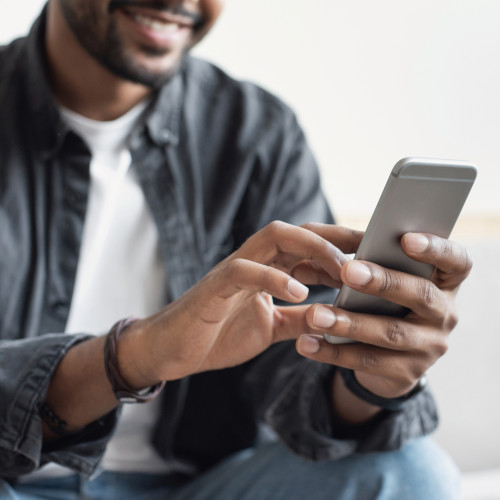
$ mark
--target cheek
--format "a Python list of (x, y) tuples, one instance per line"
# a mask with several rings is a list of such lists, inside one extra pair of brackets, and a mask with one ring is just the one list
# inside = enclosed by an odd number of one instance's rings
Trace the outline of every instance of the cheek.
[(200, 5), (204, 16), (207, 20), (209, 25), (211, 26), (215, 23), (222, 11), (224, 3), (224, 0), (201, 0)]
[(191, 47), (197, 44), (211, 29), (217, 20), (221, 13), (223, 8), (224, 0), (195, 0), (198, 4), (199, 10), (204, 19), (204, 25), (201, 30), (198, 30), (193, 37), (190, 45)]

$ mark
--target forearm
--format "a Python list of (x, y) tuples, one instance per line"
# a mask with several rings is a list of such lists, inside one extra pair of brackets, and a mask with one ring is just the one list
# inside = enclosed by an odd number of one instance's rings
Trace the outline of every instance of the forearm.
[[(46, 399), (48, 390), (55, 371), (65, 357), (75, 346), (94, 339), (87, 335), (46, 334), (42, 336), (25, 339), (0, 341), (0, 442), (0, 469), (5, 477), (15, 477), (30, 472), (40, 465), (47, 457), (44, 448), (40, 415), (40, 406)], [(57, 459), (64, 463), (72, 464), (75, 469), (85, 474), (92, 474), (96, 467), (104, 445), (116, 423), (117, 413), (113, 411), (98, 421), (97, 425), (88, 428), (84, 438), (80, 440), (76, 437), (71, 441), (74, 445), (64, 446), (68, 453), (62, 450)]]
[[(101, 336), (80, 343), (71, 348), (59, 364), (53, 375), (48, 389), (46, 401), (50, 409), (60, 418), (68, 424), (68, 430), (76, 430), (102, 417), (119, 405), (105, 371), (104, 348), (106, 336)], [(143, 343), (141, 321), (136, 328), (134, 324), (121, 335), (118, 345), (117, 356), (120, 372), (131, 387), (138, 389), (152, 385), (157, 382), (145, 377), (140, 369), (140, 363), (146, 364), (143, 360), (141, 345)], [(54, 436), (44, 423), (44, 438), (50, 438)]]

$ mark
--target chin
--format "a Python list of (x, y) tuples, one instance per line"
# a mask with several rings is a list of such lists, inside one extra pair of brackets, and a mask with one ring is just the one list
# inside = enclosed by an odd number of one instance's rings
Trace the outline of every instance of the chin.
[(149, 49), (147, 55), (143, 51), (139, 54), (134, 55), (124, 52), (118, 57), (109, 57), (100, 59), (101, 64), (105, 66), (108, 70), (117, 76), (125, 80), (142, 85), (154, 88), (159, 88), (171, 79), (174, 74), (178, 71), (182, 63), (185, 54), (163, 54), (153, 53)]

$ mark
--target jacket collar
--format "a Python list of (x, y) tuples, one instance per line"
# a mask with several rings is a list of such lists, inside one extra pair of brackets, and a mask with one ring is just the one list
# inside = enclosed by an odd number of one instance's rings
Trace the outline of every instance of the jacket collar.
[[(24, 60), (23, 67), (25, 75), (27, 101), (31, 109), (36, 143), (42, 158), (47, 159), (55, 155), (61, 147), (69, 129), (62, 119), (57, 103), (51, 90), (46, 57), (44, 49), (45, 45), (46, 6), (34, 24), (27, 38), (27, 56)], [(157, 145), (177, 144), (179, 140), (180, 120), (184, 90), (184, 62), (181, 67), (175, 74), (156, 94), (149, 109), (149, 113), (145, 121), (146, 128), (152, 141)]]
[(27, 57), (22, 61), (23, 66), (27, 100), (32, 112), (35, 140), (42, 158), (48, 159), (59, 150), (69, 130), (61, 118), (57, 104), (51, 91), (45, 53), (45, 38), (46, 6), (34, 24), (27, 38)]
[(182, 105), (184, 97), (184, 64), (174, 75), (157, 93), (151, 107), (151, 111), (146, 120), (146, 127), (153, 142), (157, 145), (177, 145), (179, 141)]

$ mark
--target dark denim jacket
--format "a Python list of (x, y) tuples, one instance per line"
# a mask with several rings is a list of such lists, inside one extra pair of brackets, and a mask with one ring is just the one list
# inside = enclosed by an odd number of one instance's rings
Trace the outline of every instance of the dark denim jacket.
[[(37, 405), (44, 400), (50, 378), (60, 359), (72, 345), (89, 337), (84, 333), (75, 336), (63, 334), (73, 289), (88, 194), (90, 153), (83, 141), (63, 125), (50, 91), (42, 52), (45, 20), (42, 14), (29, 36), (0, 49), (0, 477), (17, 477), (52, 459), (86, 474), (94, 474), (119, 412), (112, 412), (78, 436), (52, 447), (43, 446)], [(334, 222), (321, 191), (317, 167), (293, 113), (277, 99), (253, 84), (237, 82), (210, 64), (188, 57), (178, 74), (159, 92), (144, 124), (129, 140), (133, 163), (156, 221), (168, 273), (168, 300), (175, 300), (217, 263), (268, 222), (277, 218), (297, 225), (309, 221)], [(383, 412), (376, 420), (354, 431), (338, 428), (332, 415), (327, 388), (334, 368), (299, 357), (292, 342), (274, 346), (255, 360), (234, 368), (196, 375), (168, 384), (162, 396), (162, 412), (152, 437), (155, 447), (176, 472), (195, 474), (237, 450), (254, 445), (260, 437), (259, 427), (264, 422), (294, 451), (310, 459), (340, 458), (356, 451), (397, 448), (408, 440), (432, 431), (438, 420), (431, 395), (425, 391), (398, 413)], [(311, 300), (332, 301), (332, 292), (315, 290)]]

